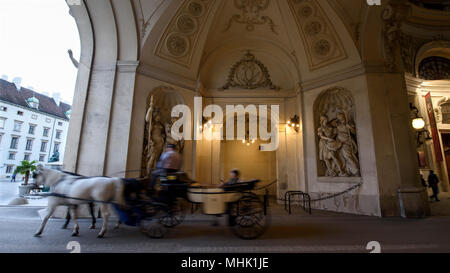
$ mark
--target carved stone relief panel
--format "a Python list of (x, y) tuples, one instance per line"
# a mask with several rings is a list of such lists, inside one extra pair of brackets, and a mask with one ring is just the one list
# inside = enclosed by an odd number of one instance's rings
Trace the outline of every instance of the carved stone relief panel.
[(278, 34), (276, 31), (276, 26), (274, 22), (270, 17), (266, 15), (262, 15), (261, 12), (266, 11), (270, 4), (270, 0), (233, 0), (235, 8), (239, 10), (241, 14), (234, 14), (229, 20), (223, 32), (228, 31), (231, 27), (233, 23), (236, 23), (245, 25), (247, 31), (254, 31), (256, 25), (269, 25), (270, 29), (273, 33)]
[(355, 107), (353, 98), (349, 90), (339, 87), (333, 87), (322, 92), (316, 100), (314, 106), (314, 120), (316, 128), (316, 132), (318, 177), (360, 177), (359, 151), (357, 142), (355, 118)]
[(316, 0), (289, 0), (289, 5), (294, 15), (299, 28), (300, 33), (304, 42), (308, 57), (308, 62), (311, 70), (317, 69), (324, 66), (334, 63), (347, 57), (346, 53), (341, 43), (333, 26), (324, 12)]
[(271, 80), (269, 72), (266, 66), (261, 62), (249, 51), (248, 51), (243, 58), (236, 63), (231, 69), (226, 83), (221, 89), (226, 90), (232, 88), (254, 89), (261, 88), (266, 88), (274, 90), (279, 90), (280, 88), (274, 84)]
[(201, 31), (201, 27), (207, 19), (207, 17), (215, 0), (189, 0), (184, 2), (170, 23), (158, 45), (156, 55), (178, 63), (187, 67), (189, 67), (191, 62), (192, 56), (194, 52), (193, 48), (195, 45)]

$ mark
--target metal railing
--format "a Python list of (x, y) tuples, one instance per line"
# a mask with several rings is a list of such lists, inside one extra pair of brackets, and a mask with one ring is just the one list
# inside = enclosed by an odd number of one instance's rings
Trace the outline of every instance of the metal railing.
[(299, 200), (293, 200), (296, 201), (300, 201), (300, 205), (307, 213), (312, 214), (311, 203), (311, 199), (310, 195), (301, 191), (289, 191), (285, 193), (284, 203), (285, 209), (290, 213), (288, 214), (292, 214), (292, 205), (293, 197), (299, 196), (302, 198)]

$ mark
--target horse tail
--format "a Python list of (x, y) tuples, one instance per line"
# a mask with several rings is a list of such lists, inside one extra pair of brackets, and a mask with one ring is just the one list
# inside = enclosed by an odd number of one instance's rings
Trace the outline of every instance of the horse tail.
[(120, 205), (125, 205), (124, 194), (124, 183), (122, 179), (116, 179), (114, 183), (115, 185), (115, 198), (114, 198), (116, 202)]

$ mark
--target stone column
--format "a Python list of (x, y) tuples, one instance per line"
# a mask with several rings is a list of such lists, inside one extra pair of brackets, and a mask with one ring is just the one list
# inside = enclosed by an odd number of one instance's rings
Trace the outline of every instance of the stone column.
[[(382, 31), (383, 39), (384, 69), (380, 69), (380, 73), (368, 75), (368, 81), (369, 95), (372, 100), (373, 123), (386, 122), (389, 126), (385, 126), (383, 131), (374, 130), (375, 135), (385, 135), (381, 138), (374, 135), (378, 152), (383, 150), (384, 154), (394, 158), (384, 158), (377, 154), (377, 163), (379, 171), (384, 175), (378, 176), (380, 187), (380, 202), (383, 215), (395, 215), (397, 205), (401, 216), (411, 218), (423, 217), (429, 214), (428, 198), (424, 189), (420, 184), (419, 167), (416, 150), (416, 145), (410, 115), (404, 69), (398, 42), (402, 21), (407, 14), (407, 7), (398, 1), (394, 0), (388, 5), (382, 15), (383, 23)], [(383, 165), (384, 160), (392, 161), (393, 165)], [(394, 181), (383, 181), (383, 178), (393, 179)], [(385, 105), (376, 105), (381, 102)], [(392, 202), (397, 199), (399, 203)], [(387, 167), (388, 169), (380, 170)]]
[[(112, 102), (110, 127), (109, 130), (107, 152), (108, 156), (105, 163), (105, 175), (110, 176), (118, 176), (122, 177), (126, 175), (127, 165), (128, 151), (131, 127), (132, 110), (135, 86), (136, 74), (136, 70), (138, 65), (138, 61), (119, 61), (117, 64), (117, 70), (114, 94)], [(136, 173), (131, 173), (128, 175), (136, 175)]]

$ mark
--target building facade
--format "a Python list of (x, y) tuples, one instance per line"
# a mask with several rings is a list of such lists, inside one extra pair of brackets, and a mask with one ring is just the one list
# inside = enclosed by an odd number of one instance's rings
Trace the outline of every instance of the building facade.
[[(450, 23), (448, 5), (435, 1), (384, 0), (380, 5), (369, 5), (367, 0), (274, 0), (252, 1), (204, 0), (86, 0), (70, 7), (79, 28), (82, 50), (64, 164), (66, 170), (87, 175), (116, 175), (139, 176), (134, 172), (141, 169), (141, 176), (170, 134), (162, 130), (171, 124), (171, 108), (184, 103), (193, 111), (195, 98), (201, 97), (204, 107), (213, 104), (225, 109), (229, 105), (277, 105), (279, 109), (279, 148), (268, 153), (245, 141), (207, 140), (186, 140), (183, 145), (184, 170), (200, 183), (216, 184), (226, 177), (230, 168), (239, 168), (245, 178), (258, 178), (267, 183), (277, 181), (273, 193), (281, 200), (287, 191), (303, 191), (320, 200), (313, 203), (314, 208), (349, 213), (379, 216), (423, 217), (429, 213), (427, 192), (420, 182), (420, 172), (427, 170), (419, 165), (417, 130), (413, 129), (410, 103), (417, 97), (421, 103), (415, 106), (422, 112), (426, 90), (434, 91), (432, 102), (445, 105), (449, 82), (447, 78), (427, 89), (428, 81), (421, 79), (415, 71), (426, 57), (449, 58)], [(224, 116), (227, 122), (234, 120), (234, 116)], [(430, 61), (425, 67), (431, 68), (435, 65)], [(155, 127), (159, 134), (152, 134)], [(446, 65), (437, 65), (445, 70)]]
[(20, 80), (15, 78), (15, 83), (2, 79), (0, 81), (0, 178), (9, 178), (12, 174), (17, 166), (24, 160), (32, 161), (35, 160), (43, 164), (47, 163), (51, 160), (62, 161), (64, 154), (69, 123), (70, 113), (70, 105), (62, 102), (58, 98), (52, 98), (20, 86)]

